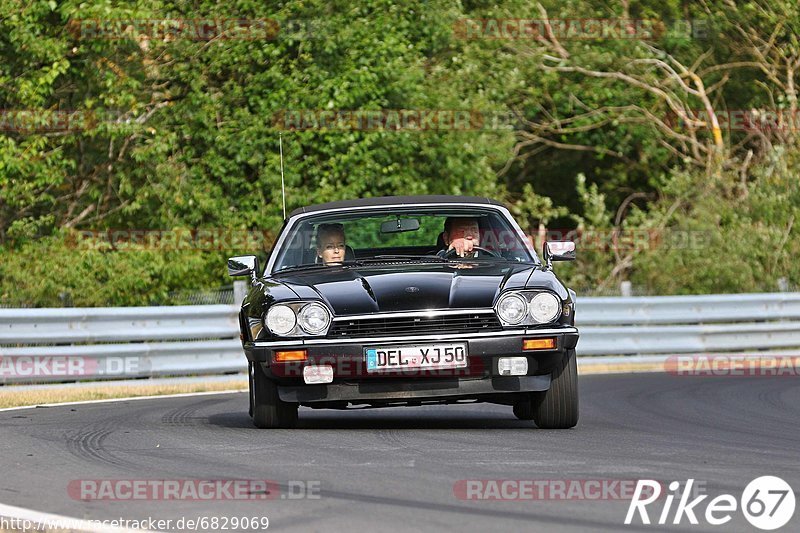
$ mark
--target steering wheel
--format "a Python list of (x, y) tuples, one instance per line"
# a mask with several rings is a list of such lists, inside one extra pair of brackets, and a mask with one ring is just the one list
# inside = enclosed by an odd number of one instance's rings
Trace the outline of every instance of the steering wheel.
[[(499, 258), (503, 257), (499, 253), (476, 245), (473, 245), (472, 249), (473, 251), (477, 250), (488, 254), (493, 257)], [(456, 254), (457, 252), (455, 248), (450, 248), (452, 249), (447, 250), (445, 254), (444, 253), (444, 258), (447, 258), (451, 256)], [(467, 252), (470, 253), (472, 252)]]

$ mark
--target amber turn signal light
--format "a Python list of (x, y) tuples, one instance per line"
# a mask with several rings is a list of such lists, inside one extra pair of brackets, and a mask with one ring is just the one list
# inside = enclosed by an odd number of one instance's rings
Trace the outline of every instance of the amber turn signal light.
[(307, 358), (307, 350), (294, 350), (292, 351), (276, 351), (274, 355), (274, 362), (305, 361)]
[(549, 338), (527, 339), (523, 339), (523, 350), (541, 350), (556, 349), (556, 338)]

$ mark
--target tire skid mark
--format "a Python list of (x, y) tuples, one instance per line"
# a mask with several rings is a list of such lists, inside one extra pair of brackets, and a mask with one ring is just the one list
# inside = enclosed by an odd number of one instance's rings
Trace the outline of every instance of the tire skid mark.
[(208, 424), (208, 416), (194, 416), (197, 412), (206, 407), (219, 403), (225, 400), (211, 399), (191, 404), (169, 411), (161, 417), (161, 422), (166, 425), (183, 426), (191, 426)]
[(105, 425), (89, 425), (74, 431), (64, 433), (64, 437), (67, 450), (76, 457), (92, 462), (97, 462), (125, 469), (138, 469), (139, 465), (116, 456), (105, 447), (104, 443), (108, 436), (115, 432), (115, 428)]

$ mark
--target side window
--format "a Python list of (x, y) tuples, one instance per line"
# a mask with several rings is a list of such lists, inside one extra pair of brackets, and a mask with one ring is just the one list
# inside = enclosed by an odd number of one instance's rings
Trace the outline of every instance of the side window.
[(279, 256), (275, 266), (276, 269), (286, 268), (296, 266), (313, 263), (316, 253), (313, 247), (314, 240), (313, 229), (308, 223), (303, 223), (297, 230), (293, 232), (288, 242), (284, 244), (283, 253)]

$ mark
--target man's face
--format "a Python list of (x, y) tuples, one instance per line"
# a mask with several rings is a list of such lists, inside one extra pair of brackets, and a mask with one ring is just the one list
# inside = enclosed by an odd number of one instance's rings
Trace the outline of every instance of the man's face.
[(345, 252), (345, 242), (343, 234), (334, 232), (331, 232), (324, 235), (317, 250), (319, 256), (324, 264), (335, 263), (340, 263), (344, 260)]
[(450, 232), (445, 234), (445, 242), (449, 245), (453, 240), (471, 238), (477, 245), (480, 240), (480, 235), (478, 222), (474, 219), (468, 218), (457, 218), (459, 219), (454, 219), (451, 225)]

